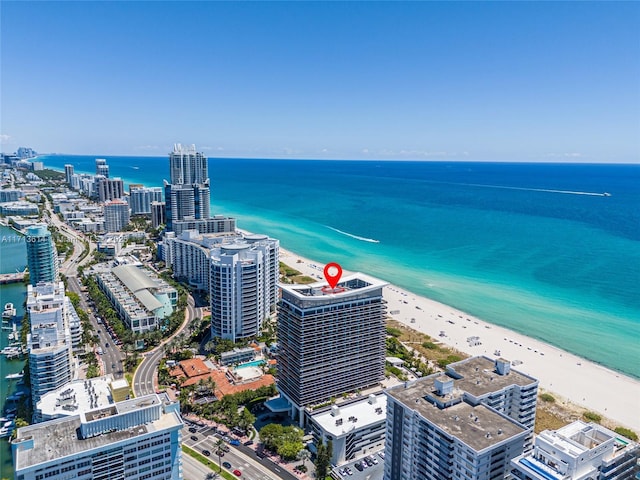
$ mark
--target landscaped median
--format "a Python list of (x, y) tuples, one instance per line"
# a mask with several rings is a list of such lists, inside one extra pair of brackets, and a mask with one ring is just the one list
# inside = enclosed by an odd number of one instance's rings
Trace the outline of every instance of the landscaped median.
[(228, 480), (238, 480), (235, 476), (223, 469), (220, 472), (220, 466), (215, 462), (197, 452), (193, 449), (183, 444), (182, 447), (182, 451), (197, 460), (204, 465), (211, 469), (215, 472), (220, 474), (224, 478)]

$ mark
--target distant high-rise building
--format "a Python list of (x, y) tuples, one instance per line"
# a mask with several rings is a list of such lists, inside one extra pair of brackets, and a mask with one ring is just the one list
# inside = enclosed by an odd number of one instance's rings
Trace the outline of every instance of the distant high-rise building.
[(384, 480), (424, 480), (437, 478), (442, 480), (473, 479), (502, 479), (509, 474), (509, 462), (529, 447), (533, 435), (538, 383), (536, 379), (511, 369), (509, 361), (502, 359), (493, 360), (487, 357), (474, 357), (447, 366), (446, 375), (439, 373), (387, 389), (387, 419)]
[[(72, 415), (17, 429), (17, 437), (12, 443), (13, 462), (16, 480), (66, 480), (70, 478), (84, 480), (178, 480), (182, 480), (181, 449), (181, 430), (184, 426), (180, 413), (178, 402), (172, 402), (166, 394), (153, 394), (79, 412)], [(94, 390), (90, 384), (86, 388)], [(91, 390), (89, 395), (97, 395)]]
[(181, 185), (208, 184), (209, 180), (208, 173), (208, 166), (207, 157), (202, 153), (197, 152), (195, 145), (187, 147), (180, 144), (175, 144), (173, 151), (169, 154), (170, 170), (170, 183), (173, 185)]
[(107, 232), (114, 232), (121, 231), (125, 226), (129, 224), (130, 218), (130, 211), (128, 203), (121, 199), (114, 199), (105, 203), (103, 208), (104, 212), (104, 230)]
[(235, 231), (235, 219), (226, 219), (231, 221), (221, 222), (219, 217), (211, 220), (210, 213), (210, 193), (207, 158), (203, 154), (196, 151), (195, 145), (188, 147), (176, 144), (173, 151), (169, 154), (170, 176), (171, 182), (164, 182), (165, 196), (165, 213), (167, 230), (179, 233), (188, 229), (197, 229), (200, 233), (227, 232)]
[(72, 180), (74, 173), (74, 166), (70, 164), (65, 164), (64, 169), (65, 167), (65, 179), (66, 183), (70, 186), (72, 186)]
[(382, 294), (385, 283), (377, 279), (358, 273), (343, 278), (335, 289), (331, 289), (324, 282), (307, 285), (281, 285), (282, 296), (278, 309), (278, 388), (282, 397), (290, 404), (290, 415), (299, 418), (300, 424), (304, 424), (304, 407), (326, 402), (332, 397), (377, 385), (384, 377), (385, 349), (385, 315), (386, 309)]
[[(63, 283), (42, 283), (34, 287), (28, 286), (27, 307), (30, 324), (30, 333), (27, 337), (27, 343), (29, 359), (29, 372), (31, 384), (31, 395), (34, 408), (43, 395), (60, 387), (71, 381), (73, 377), (73, 345), (70, 324), (77, 321), (77, 316), (69, 310), (73, 308), (65, 295)], [(76, 323), (75, 328), (80, 328)], [(34, 422), (39, 419), (34, 417)]]
[(27, 250), (27, 259), (29, 270), (29, 277), (31, 285), (36, 285), (40, 282), (54, 282), (59, 280), (59, 270), (57, 252), (51, 234), (47, 228), (46, 224), (37, 224), (27, 228), (27, 232), (25, 238)]
[(152, 228), (157, 228), (161, 225), (165, 224), (166, 220), (165, 215), (165, 202), (159, 201), (152, 201), (151, 204), (151, 210)]
[(132, 215), (141, 214), (151, 214), (151, 202), (162, 202), (162, 187), (151, 187), (147, 188), (143, 187), (131, 189), (130, 188), (129, 203)]
[(96, 175), (104, 176), (106, 178), (110, 177), (109, 176), (109, 167), (107, 163), (106, 159), (97, 159), (95, 160), (96, 168)]
[(519, 456), (511, 460), (512, 478), (524, 480), (581, 480), (595, 479), (602, 480), (626, 480), (636, 478), (640, 453), (640, 446), (631, 440), (598, 424), (576, 421), (555, 431), (545, 430), (536, 436), (533, 451)]
[(124, 195), (124, 187), (123, 180), (119, 178), (112, 178), (114, 179), (96, 176), (96, 187), (98, 199), (100, 202), (104, 202), (115, 199), (121, 199)]

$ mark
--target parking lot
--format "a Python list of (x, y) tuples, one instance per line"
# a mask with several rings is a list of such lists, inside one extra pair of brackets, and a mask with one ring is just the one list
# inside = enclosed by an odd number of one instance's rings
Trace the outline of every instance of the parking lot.
[(338, 479), (361, 480), (382, 480), (384, 472), (384, 451), (382, 451), (366, 456), (342, 465), (332, 470), (331, 474), (333, 478)]

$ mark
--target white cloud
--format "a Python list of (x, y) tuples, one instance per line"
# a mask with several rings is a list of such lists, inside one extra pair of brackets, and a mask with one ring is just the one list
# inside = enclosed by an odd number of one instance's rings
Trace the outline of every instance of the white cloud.
[(551, 153), (545, 154), (545, 157), (550, 158), (580, 158), (583, 156), (581, 153), (575, 152), (570, 152), (568, 153)]
[(136, 146), (135, 145), (134, 150), (143, 151), (155, 151), (160, 149), (162, 147), (155, 145), (142, 145), (140, 146)]
[(8, 142), (11, 138), (11, 136), (9, 135), (4, 134), (0, 134), (0, 142)]
[[(468, 157), (469, 153), (466, 151), (461, 152), (435, 151), (408, 149), (394, 150), (384, 149), (378, 152), (378, 156), (394, 157), (412, 159), (427, 158), (432, 159), (451, 158)], [(365, 152), (362, 153), (369, 153)]]
[(298, 155), (304, 153), (302, 152), (304, 151), (295, 149), (288, 147), (284, 147), (281, 152), (287, 155)]

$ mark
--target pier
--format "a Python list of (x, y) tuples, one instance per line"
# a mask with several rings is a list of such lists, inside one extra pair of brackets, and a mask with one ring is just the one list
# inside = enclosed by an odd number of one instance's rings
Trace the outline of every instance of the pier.
[(23, 282), (25, 277), (26, 272), (20, 272), (18, 273), (12, 273), (0, 274), (0, 284), (4, 284), (15, 283)]

